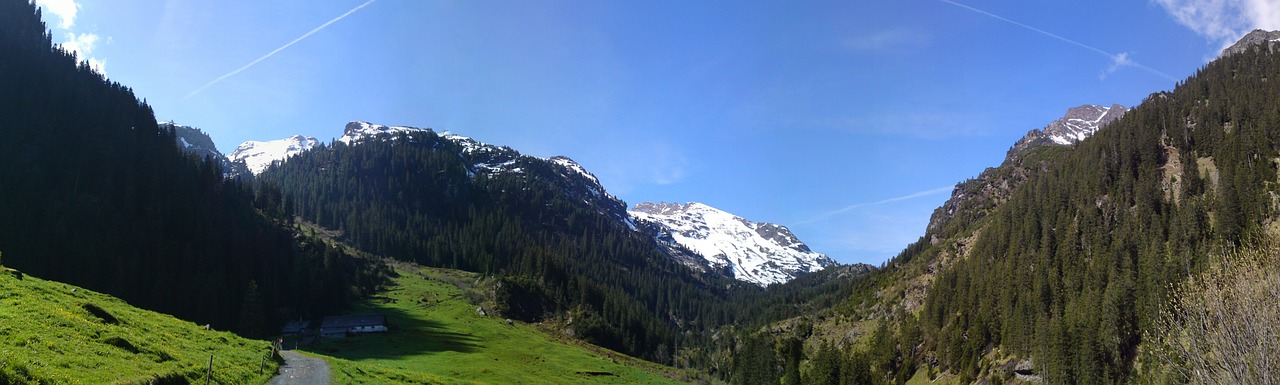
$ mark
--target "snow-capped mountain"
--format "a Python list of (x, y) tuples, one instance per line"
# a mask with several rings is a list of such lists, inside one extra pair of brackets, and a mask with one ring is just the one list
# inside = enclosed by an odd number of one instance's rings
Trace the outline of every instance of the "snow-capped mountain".
[(243, 162), (251, 173), (258, 174), (262, 172), (273, 163), (277, 161), (283, 161), (292, 156), (312, 148), (320, 143), (315, 137), (296, 135), (288, 138), (270, 141), (247, 141), (238, 146), (228, 157), (233, 162)]
[(430, 131), (430, 129), (402, 126), (389, 126), (376, 124), (360, 121), (352, 121), (345, 126), (343, 134), (337, 141), (350, 145), (363, 140), (374, 138), (384, 135), (392, 137), (400, 133), (406, 133)]
[[(596, 177), (575, 161), (565, 156), (554, 156), (550, 158), (541, 158), (524, 155), (510, 147), (493, 145), (477, 141), (471, 138), (447, 132), (436, 135), (457, 145), (460, 150), (460, 156), (469, 163), (468, 171), (472, 176), (506, 174), (528, 175), (532, 174), (557, 181), (557, 186), (571, 196), (580, 197), (584, 203), (620, 221), (630, 221), (626, 211), (626, 203), (607, 193)], [(372, 139), (381, 138), (393, 140), (401, 133), (424, 132), (435, 133), (431, 129), (402, 126), (388, 126), (359, 121), (348, 122), (340, 141), (349, 145)]]
[(158, 123), (161, 128), (174, 131), (176, 144), (185, 151), (201, 158), (211, 158), (218, 161), (226, 177), (232, 178), (249, 173), (244, 164), (231, 161), (217, 149), (215, 144), (209, 136), (198, 128), (182, 125), (170, 121)]
[(655, 224), (663, 229), (658, 238), (678, 245), (702, 256), (711, 267), (730, 271), (734, 278), (763, 286), (785, 282), (803, 274), (817, 271), (837, 264), (824, 254), (812, 251), (784, 226), (768, 223), (753, 222), (707, 205), (695, 202), (683, 204), (667, 203), (641, 203), (631, 209), (630, 213), (638, 222)]
[(1086, 105), (1070, 108), (1063, 117), (1052, 122), (1044, 128), (1031, 130), (1010, 149), (1007, 159), (1011, 159), (1033, 148), (1043, 145), (1058, 145), (1063, 146), (1077, 143), (1090, 136), (1109, 123), (1124, 115), (1127, 109), (1119, 104), (1113, 104), (1112, 106)]
[[(404, 140), (456, 152), (466, 165), (468, 174), (474, 178), (482, 176), (514, 175), (551, 181), (567, 195), (617, 220), (642, 235), (654, 238), (670, 257), (695, 269), (720, 271), (737, 279), (763, 286), (789, 281), (797, 276), (835, 265), (829, 257), (812, 251), (786, 228), (775, 224), (753, 222), (699, 203), (681, 205), (643, 203), (628, 212), (626, 203), (608, 193), (595, 176), (570, 158), (562, 156), (541, 158), (524, 155), (508, 147), (488, 144), (461, 135), (408, 126), (389, 126), (354, 120), (344, 127), (343, 134), (334, 144), (354, 146), (372, 140)], [(245, 161), (256, 175), (276, 161), (283, 161), (318, 144), (312, 137), (295, 136), (291, 138), (268, 142), (245, 142), (230, 158)]]
[[(492, 145), (447, 132), (437, 133), (431, 129), (406, 126), (390, 126), (360, 121), (351, 121), (344, 128), (343, 135), (335, 141), (348, 145), (357, 145), (362, 142), (372, 140), (395, 140), (403, 135), (418, 133), (452, 142), (459, 150), (459, 155), (469, 164), (468, 173), (472, 176), (505, 174), (527, 175), (532, 172), (542, 177), (560, 181), (556, 184), (567, 193), (582, 197), (584, 203), (621, 221), (630, 221), (626, 211), (626, 203), (607, 193), (597, 178), (569, 157), (557, 156), (545, 159), (524, 155), (508, 147)], [(285, 161), (289, 157), (312, 148), (319, 143), (314, 137), (295, 136), (290, 138), (266, 142), (245, 142), (230, 156), (234, 160), (244, 160), (254, 174), (260, 173), (275, 161)]]

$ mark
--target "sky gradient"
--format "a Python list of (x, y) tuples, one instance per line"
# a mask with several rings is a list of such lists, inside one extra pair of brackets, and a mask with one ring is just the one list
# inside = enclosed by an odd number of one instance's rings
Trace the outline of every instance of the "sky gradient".
[(1151, 93), (1170, 89), (1240, 36), (1254, 28), (1280, 29), (1280, 0), (1077, 2), (965, 1), (942, 0), (794, 2), (645, 1), (456, 1), (372, 0), (219, 2), (195, 0), (40, 0), (55, 40), (147, 100), (161, 119), (203, 128), (225, 154), (246, 140), (272, 140), (298, 134), (333, 140), (350, 120), (447, 130), (536, 156), (568, 155), (595, 174), (610, 192), (632, 204), (648, 201), (701, 202), (751, 219), (786, 225), (813, 248), (843, 263), (881, 263), (922, 235), (930, 214), (949, 196), (951, 186), (1001, 162), (1007, 149), (1030, 129), (1040, 128), (1078, 104), (1136, 105)]

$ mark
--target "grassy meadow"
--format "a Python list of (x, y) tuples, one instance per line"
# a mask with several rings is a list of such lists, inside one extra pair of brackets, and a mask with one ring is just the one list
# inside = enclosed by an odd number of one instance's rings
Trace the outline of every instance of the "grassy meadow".
[(278, 362), (265, 358), (270, 352), (269, 342), (245, 339), (228, 332), (207, 330), (202, 326), (167, 315), (136, 308), (114, 297), (58, 282), (43, 280), (0, 266), (0, 384), (164, 384), (205, 383), (211, 354), (213, 358), (213, 384), (265, 384), (277, 370)]
[(509, 323), (492, 315), (492, 308), (485, 307), (487, 315), (480, 315), (477, 309), (484, 297), (477, 275), (458, 271), (401, 266), (391, 288), (353, 310), (351, 314), (380, 313), (387, 316), (392, 331), (337, 339), (323, 339), (301, 349), (329, 359), (335, 383), (476, 383), (499, 384), (659, 384), (678, 383), (661, 375), (680, 375), (673, 369), (641, 361), (570, 340), (557, 338), (532, 325), (515, 322)]

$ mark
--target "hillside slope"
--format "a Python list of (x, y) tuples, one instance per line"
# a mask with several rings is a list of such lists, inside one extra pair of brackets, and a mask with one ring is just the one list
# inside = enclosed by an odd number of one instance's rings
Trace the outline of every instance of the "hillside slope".
[(369, 128), (387, 128), (363, 139), (318, 146), (258, 175), (259, 180), (281, 187), (297, 205), (297, 215), (324, 227), (341, 231), (344, 242), (372, 253), (434, 267), (455, 268), (504, 278), (498, 306), (509, 317), (529, 321), (575, 317), (594, 321), (575, 328), (577, 336), (601, 346), (661, 362), (671, 362), (676, 346), (707, 338), (703, 328), (732, 322), (736, 315), (730, 304), (731, 288), (750, 285), (717, 275), (696, 272), (665, 255), (653, 240), (630, 229), (624, 204), (603, 192), (590, 176), (566, 159), (552, 161), (524, 156), (513, 150), (427, 130), (404, 130), (354, 122), (346, 130), (358, 134)]
[(151, 108), (137, 98), (129, 88), (106, 79), (53, 44), (34, 4), (24, 0), (0, 0), (0, 82), (0, 209), (0, 249), (6, 253), (6, 264), (39, 276), (116, 295), (136, 305), (251, 335), (261, 335), (285, 318), (337, 310), (377, 282), (376, 265), (309, 242), (289, 229), (290, 207), (278, 191), (225, 179), (217, 160), (185, 154), (174, 130), (158, 125)]
[(0, 266), (0, 353), (0, 384), (96, 383), (101, 384), (204, 383), (211, 355), (213, 359), (213, 382), (227, 384), (262, 384), (275, 374), (278, 362), (270, 357), (270, 342), (245, 339), (228, 332), (207, 330), (202, 326), (166, 315), (133, 307), (117, 298), (70, 285), (41, 279)]
[[(1009, 161), (957, 186), (952, 200), (937, 210), (924, 235), (868, 278), (874, 287), (856, 292), (830, 309), (774, 322), (764, 328), (737, 332), (737, 342), (721, 348), (732, 356), (735, 383), (772, 382), (787, 378), (813, 383), (903, 383), (922, 380), (958, 383), (1177, 383), (1185, 361), (1162, 359), (1162, 346), (1150, 336), (1169, 335), (1170, 300), (1181, 285), (1221, 266), (1223, 250), (1258, 248), (1280, 233), (1280, 107), (1275, 96), (1280, 94), (1280, 56), (1270, 40), (1211, 62), (1170, 92), (1157, 92), (1090, 137), (1071, 146), (1039, 146), (1011, 154)], [(1231, 362), (1229, 370), (1261, 367), (1244, 356), (1214, 357), (1215, 362)]]
[(1254, 48), (1214, 61), (1170, 92), (1155, 93), (1107, 127), (1073, 147), (1040, 147), (956, 189), (971, 194), (940, 208), (924, 237), (890, 262), (880, 278), (884, 286), (871, 297), (854, 299), (853, 314), (884, 326), (886, 332), (870, 336), (871, 372), (902, 381), (912, 376), (918, 365), (934, 365), (966, 382), (989, 376), (1021, 375), (1054, 383), (1124, 383), (1167, 376), (1144, 336), (1159, 332), (1157, 320), (1169, 298), (1169, 289), (1215, 263), (1209, 256), (1223, 247), (1250, 247), (1272, 229), (1277, 216), (1277, 166), (1280, 110), (1275, 103), (1280, 87), (1273, 81), (1280, 73), (1280, 55)]

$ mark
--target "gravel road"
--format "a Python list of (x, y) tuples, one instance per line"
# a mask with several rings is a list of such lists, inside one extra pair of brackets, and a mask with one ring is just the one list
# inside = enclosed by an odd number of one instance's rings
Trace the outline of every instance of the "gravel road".
[(269, 385), (322, 385), (330, 383), (330, 373), (326, 362), (320, 358), (308, 357), (293, 351), (282, 351), (285, 363), (280, 369), (280, 374), (273, 378)]

